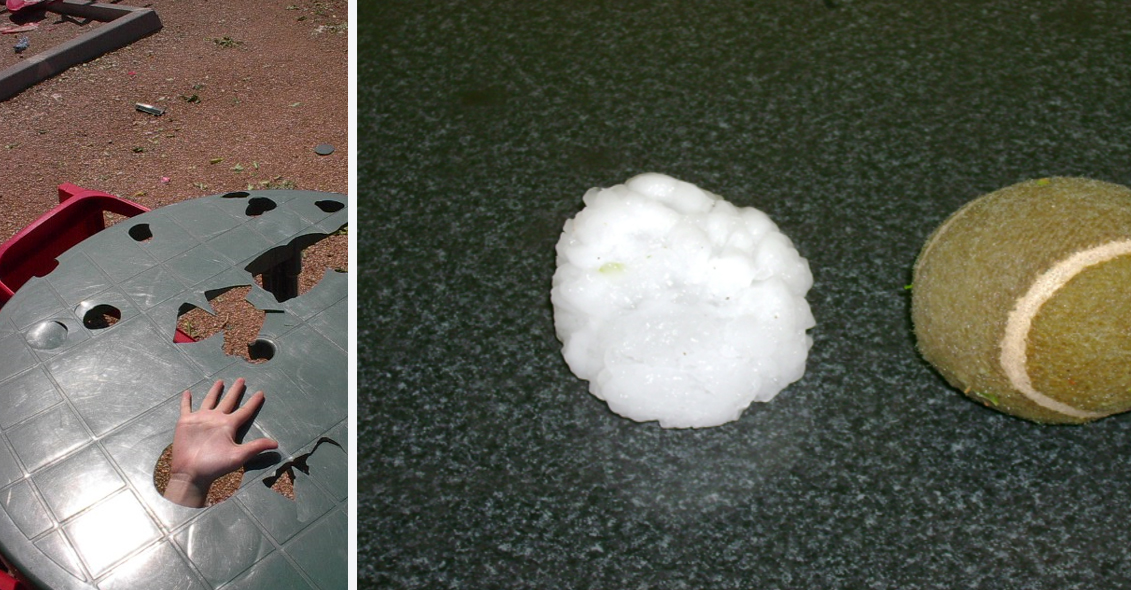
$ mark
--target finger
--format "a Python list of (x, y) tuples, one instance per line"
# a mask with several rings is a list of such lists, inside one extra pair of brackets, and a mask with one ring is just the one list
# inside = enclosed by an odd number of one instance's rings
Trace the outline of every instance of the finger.
[(192, 410), (191, 408), (192, 394), (190, 390), (185, 390), (182, 394), (182, 398), (180, 407), (180, 411), (182, 416), (190, 414)]
[(243, 463), (249, 460), (262, 452), (278, 448), (278, 442), (269, 438), (260, 438), (244, 443), (238, 447), (243, 455)]
[(225, 413), (230, 413), (236, 408), (245, 389), (245, 380), (242, 378), (237, 378), (223, 398), (220, 402), (218, 409)]
[(220, 393), (223, 389), (223, 380), (217, 380), (206, 395), (201, 404), (200, 409), (215, 409)]
[(238, 410), (231, 414), (238, 424), (242, 424), (251, 418), (259, 409), (265, 401), (265, 396), (262, 391), (258, 391)]

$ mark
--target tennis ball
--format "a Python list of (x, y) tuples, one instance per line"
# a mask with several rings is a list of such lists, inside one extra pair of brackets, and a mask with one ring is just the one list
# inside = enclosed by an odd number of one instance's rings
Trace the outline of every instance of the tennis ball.
[(1020, 183), (981, 197), (957, 210), (928, 239), (915, 264), (912, 291), (912, 319), (920, 353), (955, 387), (975, 400), (1006, 413), (1042, 423), (1083, 423), (1131, 409), (1131, 188), (1083, 178), (1050, 178)]

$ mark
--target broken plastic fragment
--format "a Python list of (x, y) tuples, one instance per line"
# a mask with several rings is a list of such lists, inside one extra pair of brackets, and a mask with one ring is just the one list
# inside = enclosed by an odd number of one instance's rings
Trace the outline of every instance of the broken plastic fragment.
[(25, 8), (31, 7), (44, 2), (48, 0), (6, 0), (5, 7), (9, 12), (16, 12)]
[(18, 25), (10, 25), (0, 28), (0, 33), (5, 34), (13, 34), (21, 32), (26, 32), (35, 30), (39, 27), (39, 22), (29, 22)]

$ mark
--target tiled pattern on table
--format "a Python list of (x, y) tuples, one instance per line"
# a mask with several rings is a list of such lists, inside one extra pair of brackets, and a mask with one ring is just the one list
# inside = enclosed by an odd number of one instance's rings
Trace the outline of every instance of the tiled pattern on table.
[(89, 571), (97, 578), (105, 573), (118, 561), (160, 537), (160, 531), (141, 503), (131, 492), (123, 491), (91, 507), (63, 525), (64, 530), (73, 542), (72, 546), (82, 559)]
[(31, 485), (28, 481), (24, 480), (6, 488), (0, 495), (0, 506), (15, 522), (20, 531), (28, 538), (34, 538), (49, 530), (53, 522), (42, 502), (32, 489)]
[(202, 590), (208, 587), (199, 579), (196, 573), (170, 541), (162, 541), (148, 548), (122, 565), (117, 567), (98, 584), (101, 590), (134, 590), (140, 588), (148, 588), (158, 590), (165, 588), (181, 590)]
[(5, 387), (5, 394), (9, 397), (6, 401), (6, 411), (0, 414), (0, 428), (7, 428), (49, 407), (63, 399), (45, 372), (40, 368), (34, 368), (9, 381)]
[(346, 515), (343, 511), (336, 511), (302, 531), (285, 549), (288, 555), (294, 559), (305, 571), (315, 573), (315, 583), (321, 588), (345, 588), (348, 582), (346, 568), (319, 568), (318, 564), (324, 562), (334, 563), (346, 560), (346, 547), (340, 543), (326, 542), (336, 538), (344, 538), (348, 532), (348, 525)]
[(20, 471), (14, 455), (8, 445), (0, 441), (0, 484), (6, 486), (18, 480)]
[[(121, 222), (60, 257), (60, 266), (45, 279), (32, 279), (0, 312), (0, 486), (0, 535), (7, 554), (46, 588), (306, 588), (325, 590), (345, 587), (347, 501), (346, 408), (346, 276), (332, 271), (310, 293), (281, 303), (257, 286), (248, 299), (269, 313), (260, 336), (276, 347), (273, 359), (254, 365), (222, 353), (222, 334), (190, 345), (172, 342), (178, 314), (186, 303), (211, 311), (205, 293), (255, 283), (244, 268), (273, 248), (290, 248), (301, 235), (332, 233), (347, 223), (345, 196), (301, 191), (253, 191), (180, 203)], [(172, 438), (182, 390), (193, 389), (195, 406), (216, 378), (230, 382), (242, 375), (251, 391), (263, 388), (268, 398), (246, 437), (272, 436), (280, 441), (277, 459), (249, 466), (236, 496), (216, 506), (200, 510), (177, 506), (158, 495), (152, 480), (156, 460)], [(295, 459), (302, 459), (302, 469), (295, 469), (295, 502), (276, 494), (265, 481)], [(122, 318), (108, 328), (83, 324), (83, 314), (106, 304), (117, 310)], [(37, 341), (32, 332), (59, 338)]]
[(54, 291), (62, 296), (67, 304), (74, 305), (90, 296), (101, 292), (112, 286), (113, 282), (104, 271), (84, 254), (77, 256), (68, 264), (68, 268), (74, 271), (51, 276), (47, 279)]
[(58, 310), (67, 308), (66, 304), (54, 290), (43, 286), (44, 278), (33, 277), (21, 288), (30, 291), (36, 291), (36, 297), (14, 297), (3, 307), (5, 315), (16, 329), (21, 332), (26, 328), (53, 315), (57, 314)]
[(89, 362), (82, 364), (71, 362), (72, 355), (54, 359), (47, 365), (59, 387), (72, 403), (95, 434), (101, 436), (132, 417), (183, 391), (181, 384), (192, 384), (206, 377), (190, 363), (168, 362), (166, 355), (169, 347), (153, 346), (154, 342), (172, 341), (171, 335), (166, 336), (143, 318), (122, 321), (106, 330), (106, 334), (82, 344), (87, 350), (75, 350)]
[(44, 469), (36, 477), (37, 486), (58, 521), (66, 520), (91, 506), (124, 486), (124, 482), (106, 456), (97, 445), (91, 444), (84, 447), (78, 451)]
[(34, 471), (79, 447), (92, 441), (93, 437), (86, 429), (81, 419), (68, 403), (59, 403), (47, 410), (28, 419), (4, 431), (10, 443), (27, 471)]
[(184, 284), (172, 270), (163, 265), (155, 265), (132, 276), (121, 283), (121, 287), (136, 305), (143, 309), (149, 309), (155, 305), (183, 292), (188, 285)]
[(234, 580), (231, 584), (225, 586), (223, 590), (256, 590), (262, 588), (286, 588), (296, 590), (311, 590), (315, 588), (302, 575), (293, 563), (285, 557), (282, 553), (277, 551), (255, 565), (242, 575)]
[(11, 361), (0, 365), (0, 379), (6, 379), (34, 364), (37, 358), (31, 348), (27, 346), (24, 336), (19, 332), (0, 338), (0, 357)]
[[(189, 560), (195, 563), (209, 583), (220, 584), (229, 581), (275, 549), (273, 543), (238, 502), (223, 502), (176, 533), (175, 540)], [(216, 543), (216, 539), (224, 539), (224, 543)]]

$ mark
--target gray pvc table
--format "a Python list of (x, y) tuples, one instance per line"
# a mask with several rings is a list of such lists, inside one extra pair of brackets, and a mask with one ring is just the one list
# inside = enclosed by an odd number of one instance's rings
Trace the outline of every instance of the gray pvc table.
[[(205, 197), (168, 206), (120, 222), (69, 250), (47, 276), (30, 280), (0, 312), (0, 548), (28, 578), (43, 588), (313, 588), (325, 590), (347, 587), (347, 275), (329, 269), (315, 288), (300, 296), (287, 292), (301, 258), (301, 249), (347, 224), (347, 199), (345, 195), (303, 191), (251, 191)], [(216, 378), (230, 382), (245, 376), (249, 393), (262, 388), (268, 397), (247, 436), (277, 438), (281, 448), (248, 466), (239, 491), (231, 498), (203, 510), (181, 507), (160, 497), (152, 479), (158, 457), (171, 441), (182, 390), (194, 391), (194, 409)], [(256, 347), (266, 361), (256, 364), (222, 352), (222, 333), (196, 343), (173, 342), (179, 315), (193, 306), (209, 310), (208, 298), (230, 287), (253, 285), (247, 301), (267, 313)], [(293, 502), (265, 486), (289, 462), (296, 464)], [(265, 273), (267, 290), (256, 285), (252, 275)], [(121, 317), (110, 325), (96, 320), (109, 314)]]

